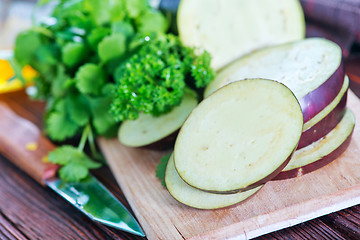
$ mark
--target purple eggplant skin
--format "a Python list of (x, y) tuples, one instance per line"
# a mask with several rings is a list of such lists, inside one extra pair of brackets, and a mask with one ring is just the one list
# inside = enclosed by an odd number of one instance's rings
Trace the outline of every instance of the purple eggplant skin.
[(341, 145), (329, 154), (314, 162), (304, 166), (286, 171), (281, 172), (274, 178), (271, 180), (281, 180), (299, 177), (305, 174), (310, 173), (323, 167), (337, 159), (342, 153), (344, 153), (350, 144), (353, 131), (351, 133)]
[(309, 145), (317, 141), (326, 135), (333, 129), (336, 127), (336, 126), (341, 120), (345, 113), (347, 100), (347, 91), (337, 105), (332, 111), (316, 124), (302, 133), (297, 149), (300, 149)]
[(341, 62), (337, 69), (324, 83), (314, 90), (310, 92), (299, 100), (299, 102), (303, 112), (304, 124), (311, 119), (324, 109), (328, 104), (332, 102), (339, 93), (343, 85), (344, 81), (345, 74), (343, 62)]

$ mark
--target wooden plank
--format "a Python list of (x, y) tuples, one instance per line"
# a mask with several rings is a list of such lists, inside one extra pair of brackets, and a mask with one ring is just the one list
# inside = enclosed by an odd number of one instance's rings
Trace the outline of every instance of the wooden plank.
[(343, 236), (331, 228), (319, 219), (315, 219), (308, 222), (299, 224), (291, 228), (282, 229), (282, 230), (258, 237), (256, 240), (265, 239), (275, 239), (280, 240), (293, 239), (291, 240), (300, 239), (331, 239), (346, 240)]
[(22, 240), (27, 240), (28, 238), (28, 237), (18, 230), (13, 224), (13, 223), (8, 220), (7, 217), (4, 216), (2, 212), (0, 214), (0, 239)]
[(231, 207), (215, 210), (199, 210), (188, 207), (174, 200), (160, 184), (156, 178), (154, 172), (161, 156), (166, 153), (139, 149), (127, 148), (118, 143), (116, 139), (108, 140), (99, 138), (99, 144), (118, 182), (147, 235), (148, 239), (221, 239), (235, 237), (242, 239), (251, 238), (300, 223), (329, 213), (355, 205), (360, 203), (360, 163), (359, 159), (360, 129), (360, 100), (350, 91), (348, 105), (355, 115), (357, 120), (352, 140), (348, 150), (338, 159), (327, 166), (314, 172), (295, 179), (269, 182), (256, 194), (244, 202)]
[(109, 235), (96, 226), (93, 222), (56, 194), (52, 190), (44, 188), (36, 182), (27, 176), (10, 163), (6, 161), (0, 155), (0, 211), (18, 232), (26, 234), (27, 239), (56, 239), (59, 235), (63, 239), (79, 239), (83, 238), (94, 239), (102, 239), (109, 238)]
[(360, 219), (360, 207), (359, 205), (348, 209), (346, 209), (340, 212), (333, 213), (333, 214), (322, 217), (322, 221), (332, 228), (333, 229), (338, 232), (347, 239), (360, 239), (359, 233)]

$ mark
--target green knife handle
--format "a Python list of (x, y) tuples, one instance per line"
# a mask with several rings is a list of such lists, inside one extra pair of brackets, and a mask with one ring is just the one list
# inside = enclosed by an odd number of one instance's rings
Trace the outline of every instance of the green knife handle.
[(42, 185), (45, 185), (45, 180), (56, 176), (59, 166), (46, 161), (48, 152), (54, 149), (55, 147), (47, 138), (43, 136), (39, 128), (29, 121), (21, 117), (15, 113), (13, 111), (10, 107), (5, 104), (0, 102), (0, 153), (5, 156), (17, 166)]

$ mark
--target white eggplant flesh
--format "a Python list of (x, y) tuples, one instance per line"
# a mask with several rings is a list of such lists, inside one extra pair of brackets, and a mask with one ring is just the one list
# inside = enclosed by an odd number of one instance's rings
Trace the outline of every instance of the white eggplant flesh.
[(303, 117), (299, 103), (293, 93), (284, 85), (276, 81), (261, 79), (256, 79), (233, 82), (223, 87), (201, 102), (192, 112), (182, 127), (177, 138), (174, 149), (174, 159), (177, 172), (184, 181), (195, 188), (216, 193), (231, 193), (248, 190), (261, 185), (277, 175), (286, 165), (297, 146), (302, 132), (303, 124)]
[(208, 51), (212, 56), (212, 66), (216, 71), (238, 58), (254, 50), (265, 47), (285, 43), (305, 38), (305, 27), (304, 14), (301, 6), (298, 0), (227, 0), (223, 1), (215, 0), (181, 0), (177, 14), (177, 25), (181, 41), (187, 46), (202, 48)]
[(256, 193), (262, 186), (243, 192), (232, 194), (218, 194), (206, 192), (192, 187), (183, 181), (177, 172), (174, 164), (173, 155), (171, 155), (166, 170), (165, 178), (166, 186), (170, 194), (178, 201), (188, 206), (200, 209), (215, 209), (227, 207), (241, 202), (245, 200)]
[(198, 103), (196, 95), (191, 92), (185, 92), (183, 99), (179, 106), (177, 106), (170, 112), (160, 116), (153, 116), (149, 114), (140, 114), (139, 118), (135, 120), (128, 120), (123, 122), (119, 128), (118, 135), (119, 140), (123, 145), (131, 147), (145, 147), (155, 149), (165, 149), (173, 147), (177, 133), (183, 123), (190, 113)]

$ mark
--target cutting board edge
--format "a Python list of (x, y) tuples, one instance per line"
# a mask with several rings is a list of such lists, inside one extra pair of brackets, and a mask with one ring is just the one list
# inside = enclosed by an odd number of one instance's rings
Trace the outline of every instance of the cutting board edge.
[[(211, 231), (207, 232), (188, 238), (188, 240), (203, 239), (230, 239), (234, 238), (239, 239), (250, 239), (302, 223), (325, 215), (360, 204), (360, 185), (356, 185), (351, 187), (339, 190), (337, 192), (325, 195), (315, 198), (271, 212), (268, 214), (264, 214), (253, 217), (245, 221), (239, 222)], [(281, 221), (275, 222), (271, 225), (267, 224), (269, 218), (277, 219), (281, 219)], [(316, 204), (320, 202), (325, 202), (329, 203), (330, 200), (332, 204), (326, 204), (326, 207), (320, 207)], [(290, 211), (288, 209), (294, 209), (294, 207), (298, 208), (299, 212)], [(278, 217), (279, 216), (284, 216), (285, 212), (287, 214), (288, 218)], [(309, 213), (309, 207), (314, 209), (315, 211)], [(264, 222), (264, 225), (255, 226), (260, 222)], [(303, 214), (296, 216), (297, 214), (303, 212)], [(290, 212), (294, 215), (289, 216)]]

